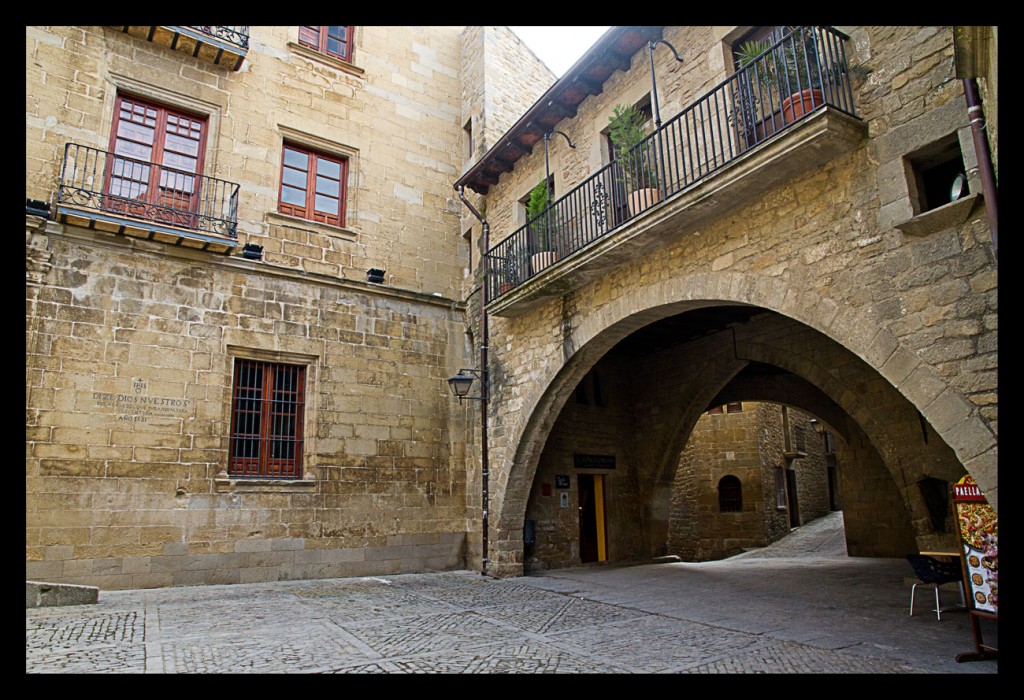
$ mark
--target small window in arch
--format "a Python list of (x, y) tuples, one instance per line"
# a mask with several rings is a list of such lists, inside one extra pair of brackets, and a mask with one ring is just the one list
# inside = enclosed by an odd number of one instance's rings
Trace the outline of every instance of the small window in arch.
[(723, 476), (718, 484), (718, 492), (720, 512), (738, 512), (742, 511), (742, 489), (740, 480), (736, 476), (730, 475)]

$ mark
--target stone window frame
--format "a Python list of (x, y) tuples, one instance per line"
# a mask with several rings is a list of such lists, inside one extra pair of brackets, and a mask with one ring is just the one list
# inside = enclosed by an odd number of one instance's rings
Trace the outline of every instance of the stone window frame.
[[(875, 170), (880, 202), (875, 221), (879, 230), (895, 228), (910, 236), (924, 236), (964, 223), (976, 209), (982, 188), (970, 124), (966, 122), (966, 111), (962, 101), (952, 100), (943, 105), (906, 122), (875, 138), (871, 144), (872, 156), (880, 163)], [(917, 174), (914, 168), (915, 156), (948, 141), (954, 141), (959, 147), (968, 184), (969, 194), (949, 203), (921, 212), (916, 193)], [(863, 245), (880, 241), (880, 237), (865, 240)]]
[(282, 146), (277, 153), (282, 162), (277, 163), (279, 181), (283, 164), (284, 146), (289, 144), (321, 153), (327, 156), (346, 160), (347, 169), (343, 192), (345, 219), (341, 227), (279, 212), (278, 205), (280, 197), (280, 181), (277, 188), (273, 207), (268, 207), (265, 213), (265, 219), (267, 223), (321, 234), (347, 240), (355, 240), (359, 233), (351, 227), (358, 211), (358, 189), (355, 185), (361, 176), (361, 162), (359, 149), (350, 145), (326, 139), (279, 123), (277, 126)]
[(788, 509), (788, 497), (786, 487), (786, 480), (784, 467), (780, 466), (774, 466), (775, 503), (776, 510), (782, 511)]
[(235, 476), (229, 473), (230, 453), (226, 450), (221, 469), (214, 479), (216, 492), (307, 492), (316, 486), (316, 477), (313, 467), (315, 451), (315, 429), (317, 418), (317, 376), (320, 359), (318, 355), (272, 349), (266, 349), (234, 345), (227, 345), (226, 352), (225, 384), (228, 392), (224, 404), (224, 421), (226, 431), (230, 431), (233, 402), (234, 370), (236, 358), (303, 366), (305, 370), (305, 403), (302, 430), (304, 441), (300, 478), (290, 479), (275, 477)]

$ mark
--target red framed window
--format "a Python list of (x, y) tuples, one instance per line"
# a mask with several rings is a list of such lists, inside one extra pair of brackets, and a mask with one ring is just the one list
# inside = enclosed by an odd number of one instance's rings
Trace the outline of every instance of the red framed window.
[(305, 366), (245, 359), (236, 359), (234, 368), (228, 474), (232, 476), (302, 478), (303, 428), (305, 381)]
[(299, 26), (299, 42), (320, 52), (351, 62), (352, 58), (352, 41), (354, 30), (354, 26)]
[(345, 216), (345, 193), (347, 177), (347, 159), (327, 155), (292, 144), (285, 144), (283, 150), (279, 212), (330, 225), (344, 226)]
[(135, 215), (136, 204), (158, 205), (147, 212), (173, 223), (188, 225), (198, 207), (199, 183), (203, 168), (203, 157), (207, 127), (205, 118), (125, 95), (118, 95), (110, 148), (113, 156), (109, 158), (105, 174), (105, 193), (112, 196), (106, 200), (107, 208)]

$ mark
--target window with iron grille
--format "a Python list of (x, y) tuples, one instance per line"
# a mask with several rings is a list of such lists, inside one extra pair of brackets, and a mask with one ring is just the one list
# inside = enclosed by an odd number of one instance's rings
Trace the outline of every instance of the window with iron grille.
[(299, 26), (299, 42), (322, 53), (337, 57), (348, 62), (352, 61), (352, 50), (353, 26)]
[(348, 165), (346, 158), (328, 155), (286, 142), (283, 148), (282, 169), (279, 208), (281, 213), (344, 228), (345, 220), (345, 200)]
[(302, 478), (303, 426), (305, 383), (305, 366), (236, 358), (233, 385), (228, 473), (232, 476)]
[(718, 484), (718, 491), (720, 512), (738, 512), (742, 511), (742, 489), (740, 480), (736, 476), (730, 475), (723, 476)]

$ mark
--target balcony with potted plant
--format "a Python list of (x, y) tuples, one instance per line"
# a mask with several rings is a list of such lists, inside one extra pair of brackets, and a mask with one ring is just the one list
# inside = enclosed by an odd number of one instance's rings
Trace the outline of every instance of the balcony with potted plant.
[(609, 118), (608, 133), (614, 148), (615, 160), (619, 173), (618, 179), (626, 187), (629, 216), (634, 216), (656, 203), (660, 200), (654, 144), (647, 127), (648, 119), (637, 106), (617, 104), (613, 109), (613, 115)]
[[(723, 214), (853, 149), (866, 135), (866, 124), (857, 116), (844, 46), (847, 36), (826, 26), (786, 30), (779, 39), (738, 50), (737, 70), (654, 129), (641, 109), (617, 103), (608, 122), (613, 159), (546, 206), (543, 217), (532, 213), (525, 225), (491, 247), (486, 257), (489, 268), (486, 296), (489, 311), (495, 315), (518, 316), (537, 304), (606, 275), (625, 261), (652, 254), (669, 239)], [(464, 181), (486, 188), (485, 164), (472, 169)], [(554, 261), (547, 256), (531, 264), (530, 254), (558, 250)]]

